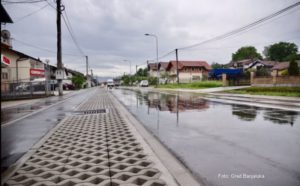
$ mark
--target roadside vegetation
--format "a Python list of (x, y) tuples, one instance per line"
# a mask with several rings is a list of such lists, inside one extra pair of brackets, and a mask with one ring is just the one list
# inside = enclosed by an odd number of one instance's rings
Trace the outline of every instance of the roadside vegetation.
[(222, 82), (220, 81), (201, 81), (197, 82), (187, 83), (182, 83), (176, 84), (178, 83), (171, 84), (159, 85), (159, 88), (166, 88), (175, 89), (179, 88), (188, 89), (196, 89), (209, 88), (220, 87), (222, 86)]
[(251, 87), (247, 88), (234, 90), (226, 91), (224, 91), (229, 93), (246, 94), (257, 95), (276, 96), (281, 96), (296, 97), (300, 97), (300, 87)]
[(83, 75), (79, 74), (80, 75), (76, 75), (72, 77), (72, 82), (75, 86), (76, 89), (81, 89), (85, 81), (85, 77)]

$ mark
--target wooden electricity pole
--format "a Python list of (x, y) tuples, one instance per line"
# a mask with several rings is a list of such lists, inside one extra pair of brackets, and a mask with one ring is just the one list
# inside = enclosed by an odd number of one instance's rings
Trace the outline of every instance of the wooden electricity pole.
[(179, 77), (178, 64), (178, 49), (175, 49), (176, 57), (176, 70), (177, 80), (177, 84), (179, 84)]
[(58, 0), (56, 1), (57, 5), (57, 22), (56, 20), (57, 28), (57, 72), (58, 70), (57, 75), (59, 75), (59, 78), (57, 78), (58, 84), (59, 96), (62, 96), (63, 94), (63, 90), (62, 81), (61, 77), (63, 76), (62, 73), (63, 73), (62, 56), (61, 38), (61, 10), (62, 12), (61, 5), (61, 0)]

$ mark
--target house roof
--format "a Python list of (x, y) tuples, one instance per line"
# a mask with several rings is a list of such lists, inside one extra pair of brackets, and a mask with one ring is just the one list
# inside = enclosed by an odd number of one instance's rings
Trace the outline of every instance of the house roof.
[(1, 3), (0, 6), (1, 18), (0, 16), (1, 23), (13, 23), (13, 22), (9, 15), (6, 11), (4, 7), (3, 7)]
[(148, 70), (157, 70), (157, 63), (149, 63), (148, 66)]
[(159, 70), (160, 68), (167, 69), (169, 62), (160, 62), (159, 65)]
[(261, 64), (267, 67), (271, 68), (278, 64), (280, 62), (274, 61), (264, 61), (258, 60), (256, 61), (251, 64), (250, 63), (248, 68), (251, 68), (257, 64)]
[[(273, 70), (283, 70), (288, 69), (290, 62), (281, 62), (279, 63), (275, 66), (271, 69)], [(298, 64), (299, 69), (300, 67), (300, 60), (299, 60), (295, 62), (299, 63)]]
[[(207, 70), (208, 70), (212, 69), (210, 65), (205, 61), (178, 61), (178, 69), (181, 69), (185, 67), (203, 67)], [(170, 69), (173, 66), (177, 67), (176, 66), (176, 61), (170, 61), (168, 67), (166, 68)]]
[(6, 50), (12, 53), (14, 53), (23, 58), (27, 58), (35, 60), (40, 62), (43, 63), (38, 57), (38, 59), (23, 53), (9, 48), (4, 47), (1, 43), (1, 50)]
[(227, 64), (227, 66), (232, 67), (235, 65), (233, 64), (237, 64), (248, 65), (254, 62), (255, 61), (260, 61), (256, 59), (243, 59), (245, 60), (232, 61)]
[(275, 61), (260, 61), (260, 63), (265, 64), (263, 65), (271, 67), (275, 66), (281, 62)]

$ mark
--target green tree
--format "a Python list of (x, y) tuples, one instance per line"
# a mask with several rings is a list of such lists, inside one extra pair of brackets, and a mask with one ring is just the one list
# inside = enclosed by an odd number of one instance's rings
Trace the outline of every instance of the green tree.
[(211, 65), (212, 69), (216, 69), (223, 68), (223, 65), (216, 62), (213, 62)]
[(294, 55), (290, 57), (290, 61), (288, 69), (288, 74), (291, 75), (298, 75), (300, 74), (298, 64), (296, 61), (296, 55)]
[(147, 68), (143, 69), (141, 68), (137, 71), (136, 76), (143, 76), (143, 77), (147, 76)]
[(296, 44), (287, 42), (280, 42), (269, 46), (265, 47), (265, 51), (264, 54), (268, 59), (278, 61), (285, 61), (289, 60), (289, 59), (292, 55), (296, 55), (298, 50), (298, 48)]
[(254, 59), (259, 58), (257, 59), (262, 59), (262, 58), (261, 54), (257, 52), (256, 48), (252, 46), (244, 46), (246, 47), (241, 47), (241, 48), (237, 50), (237, 52), (232, 54), (232, 60), (235, 61), (246, 59)]
[(82, 86), (85, 81), (85, 77), (83, 75), (79, 74), (72, 77), (72, 82), (75, 86), (78, 90), (79, 89), (83, 87)]

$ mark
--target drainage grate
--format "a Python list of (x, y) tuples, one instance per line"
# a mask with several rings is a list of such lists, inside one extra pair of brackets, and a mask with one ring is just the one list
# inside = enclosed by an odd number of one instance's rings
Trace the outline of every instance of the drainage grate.
[(83, 114), (96, 114), (103, 113), (107, 113), (107, 109), (98, 109), (94, 110), (91, 110), (83, 111)]
[(92, 110), (88, 110), (80, 111), (75, 111), (74, 114), (77, 115), (84, 115), (93, 114), (108, 113), (108, 109), (96, 109)]

